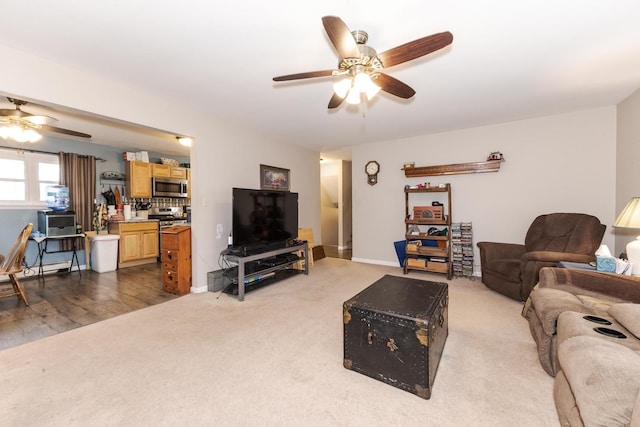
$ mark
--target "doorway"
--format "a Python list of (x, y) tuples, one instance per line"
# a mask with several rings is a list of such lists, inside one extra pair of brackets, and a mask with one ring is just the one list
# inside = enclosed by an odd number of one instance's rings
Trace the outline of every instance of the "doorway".
[(336, 258), (351, 259), (352, 253), (352, 162), (347, 160), (336, 160), (324, 159), (321, 164), (321, 206), (322, 238), (323, 248), (326, 256)]

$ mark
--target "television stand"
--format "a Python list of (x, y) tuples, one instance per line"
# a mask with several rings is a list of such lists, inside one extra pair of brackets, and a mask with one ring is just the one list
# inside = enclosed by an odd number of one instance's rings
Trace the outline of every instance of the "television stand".
[[(243, 301), (244, 299), (246, 285), (245, 281), (249, 280), (251, 284), (265, 277), (269, 279), (276, 278), (283, 273), (287, 270), (291, 270), (291, 266), (298, 261), (304, 261), (304, 270), (297, 270), (297, 272), (302, 272), (308, 276), (308, 244), (305, 240), (303, 243), (292, 246), (267, 251), (251, 255), (244, 256), (233, 254), (229, 254), (225, 256), (226, 260), (233, 263), (237, 263), (237, 296), (239, 301)], [(283, 254), (290, 254), (299, 251), (303, 251), (303, 258), (290, 259), (284, 262), (278, 262), (272, 264), (267, 262), (260, 262), (266, 259), (276, 257)], [(247, 265), (256, 266), (261, 266), (258, 268), (251, 268), (251, 273), (246, 273), (246, 269)]]

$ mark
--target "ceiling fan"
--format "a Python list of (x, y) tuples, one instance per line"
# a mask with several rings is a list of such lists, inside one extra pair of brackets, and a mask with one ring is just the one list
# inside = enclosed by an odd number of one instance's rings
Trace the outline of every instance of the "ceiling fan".
[[(31, 114), (25, 111), (21, 110), (21, 106), (26, 105), (27, 101), (20, 100), (12, 97), (6, 97), (10, 102), (15, 105), (15, 109), (0, 109), (0, 125), (4, 124), (7, 126), (0, 129), (0, 135), (6, 139), (9, 136), (13, 136), (9, 133), (12, 128), (25, 133), (31, 130), (37, 134), (36, 130), (41, 130), (69, 135), (82, 138), (91, 138), (91, 135), (76, 131), (53, 126), (46, 124), (52, 121), (57, 121), (57, 119), (48, 116)], [(4, 128), (7, 132), (2, 132)]]
[(337, 70), (329, 70), (306, 72), (280, 76), (272, 78), (277, 82), (319, 77), (338, 76), (345, 77), (334, 84), (334, 93), (328, 104), (329, 109), (338, 108), (346, 98), (347, 103), (358, 104), (364, 94), (369, 100), (380, 90), (405, 99), (411, 98), (416, 92), (410, 86), (387, 74), (381, 70), (424, 56), (447, 46), (453, 42), (453, 35), (449, 32), (438, 33), (415, 40), (396, 47), (379, 54), (372, 48), (367, 45), (368, 35), (365, 31), (350, 31), (347, 26), (339, 17), (331, 16), (324, 16), (322, 20), (325, 31), (339, 55), (340, 59)]

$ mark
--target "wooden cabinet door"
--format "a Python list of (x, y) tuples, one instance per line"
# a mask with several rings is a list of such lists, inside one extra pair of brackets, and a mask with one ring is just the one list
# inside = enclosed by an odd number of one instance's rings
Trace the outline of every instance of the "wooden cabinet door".
[(142, 248), (141, 241), (140, 232), (122, 232), (120, 235), (120, 262), (125, 262), (130, 261), (137, 260), (141, 258)]
[(151, 180), (152, 165), (149, 163), (134, 161), (129, 161), (127, 167), (126, 185), (127, 187), (127, 196), (133, 198), (148, 198), (152, 197)]
[(153, 164), (152, 167), (152, 176), (155, 177), (170, 177), (171, 175), (171, 168), (169, 165), (161, 164)]
[(141, 258), (156, 257), (159, 255), (159, 251), (158, 230), (148, 231), (141, 232), (140, 236), (141, 242)]
[(172, 178), (183, 179), (187, 179), (187, 169), (183, 167), (171, 167), (171, 176)]
[(191, 179), (191, 175), (190, 168), (187, 168), (186, 170), (187, 176), (187, 180), (188, 184), (187, 185), (188, 193), (187, 195), (190, 200), (191, 196), (191, 182), (190, 184)]

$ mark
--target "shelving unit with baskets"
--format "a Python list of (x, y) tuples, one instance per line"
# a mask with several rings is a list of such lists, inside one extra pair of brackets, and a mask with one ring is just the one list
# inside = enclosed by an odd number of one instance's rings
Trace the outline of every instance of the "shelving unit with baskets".
[[(451, 219), (452, 215), (451, 200), (451, 187), (449, 183), (438, 186), (415, 188), (405, 187), (405, 224), (406, 256), (403, 269), (405, 275), (410, 270), (416, 270), (442, 274), (446, 274), (448, 279), (452, 279), (451, 244)], [(440, 202), (435, 207), (432, 202)]]

